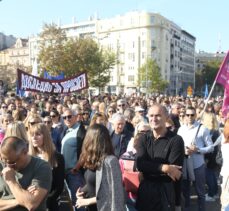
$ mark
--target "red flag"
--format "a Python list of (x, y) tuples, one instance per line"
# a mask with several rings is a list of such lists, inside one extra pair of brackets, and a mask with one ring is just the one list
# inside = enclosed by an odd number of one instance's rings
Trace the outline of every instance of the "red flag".
[(223, 61), (216, 77), (216, 82), (220, 83), (221, 84), (226, 88), (224, 89), (229, 89), (229, 51), (228, 51), (226, 56)]

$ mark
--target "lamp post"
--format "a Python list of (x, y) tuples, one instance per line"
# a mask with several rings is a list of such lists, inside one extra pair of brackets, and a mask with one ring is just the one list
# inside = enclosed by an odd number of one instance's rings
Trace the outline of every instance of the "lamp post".
[(179, 71), (174, 72), (176, 76), (176, 90), (175, 88), (176, 92), (176, 95), (178, 95), (178, 89), (179, 91), (178, 87), (179, 89), (178, 85), (179, 79), (179, 74), (183, 73), (183, 71), (181, 70)]
[(146, 95), (148, 95), (148, 82), (149, 84), (148, 77), (148, 67), (150, 60), (151, 58), (152, 60), (152, 52), (157, 49), (155, 48), (157, 47), (153, 46), (150, 48), (150, 53), (151, 54), (147, 55), (146, 66), (146, 77), (145, 78), (146, 82), (145, 82), (146, 84), (145, 88), (146, 86)]

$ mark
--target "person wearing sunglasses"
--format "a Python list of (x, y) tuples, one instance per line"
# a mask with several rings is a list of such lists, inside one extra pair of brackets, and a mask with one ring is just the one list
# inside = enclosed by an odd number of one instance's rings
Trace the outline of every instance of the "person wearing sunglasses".
[(66, 182), (71, 194), (72, 204), (74, 206), (76, 202), (76, 197), (75, 192), (78, 188), (82, 186), (84, 182), (83, 175), (81, 171), (79, 171), (78, 161), (81, 153), (81, 150), (86, 131), (82, 122), (78, 122), (78, 115), (82, 115), (75, 110), (69, 109), (69, 108), (64, 111), (62, 118), (63, 116), (64, 123), (66, 126), (66, 128), (63, 133), (62, 143), (61, 150), (61, 154), (63, 154), (65, 161), (65, 166)]
[(53, 122), (52, 124), (52, 118), (50, 116), (46, 116), (45, 118), (44, 116), (43, 122), (46, 126), (51, 135), (52, 139), (53, 142), (56, 148), (57, 152), (60, 152), (61, 150), (61, 134), (58, 130), (57, 128), (53, 128), (52, 126)]
[(64, 124), (63, 120), (60, 115), (58, 111), (54, 109), (50, 112), (50, 117), (52, 121), (52, 128), (54, 128), (59, 131), (60, 135), (63, 131), (64, 129)]
[(185, 157), (183, 168), (183, 193), (185, 201), (185, 208), (189, 210), (190, 204), (190, 188), (191, 182), (195, 181), (194, 183), (195, 189), (197, 193), (198, 199), (198, 211), (206, 211), (205, 204), (205, 186), (206, 182), (205, 181), (206, 177), (205, 172), (205, 165), (204, 154), (211, 152), (214, 149), (209, 130), (203, 126), (203, 125), (196, 121), (196, 108), (189, 106), (191, 107), (186, 108), (185, 119), (186, 117), (186, 124), (181, 126), (178, 131), (178, 135), (182, 137), (184, 141), (186, 158)]
[[(1, 157), (0, 166), (1, 173), (0, 178), (0, 210), (46, 210), (46, 201), (47, 195), (50, 190), (52, 182), (52, 173), (50, 165), (46, 162), (38, 157), (34, 157), (28, 154), (28, 143), (20, 138), (14, 136), (10, 136), (3, 140), (0, 150)], [(33, 189), (32, 193), (30, 192), (31, 188)]]
[(117, 110), (119, 114), (120, 112), (122, 115), (127, 107), (127, 103), (125, 99), (119, 99), (117, 102)]

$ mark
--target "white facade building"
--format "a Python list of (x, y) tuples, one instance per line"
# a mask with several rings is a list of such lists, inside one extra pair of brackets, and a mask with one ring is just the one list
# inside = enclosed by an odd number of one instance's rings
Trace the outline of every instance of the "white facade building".
[[(153, 58), (157, 63), (159, 65), (162, 77), (169, 82), (169, 86), (167, 90), (168, 94), (175, 94), (180, 91), (176, 88), (182, 89), (183, 83), (178, 84), (181, 78), (192, 77), (190, 80), (186, 80), (187, 84), (194, 81), (194, 68), (190, 71), (186, 63), (186, 59), (181, 59), (184, 58), (191, 57), (194, 62), (195, 42), (195, 38), (191, 35), (183, 30), (174, 23), (159, 14), (146, 12), (129, 12), (123, 15), (119, 15), (112, 18), (106, 19), (91, 18), (87, 21), (79, 22), (74, 22), (71, 24), (61, 26), (61, 28), (65, 30), (68, 37), (82, 37), (89, 36), (94, 38), (102, 47), (110, 50), (116, 53), (118, 61), (110, 73), (111, 78), (107, 91), (118, 94), (119, 93), (130, 93), (139, 91), (143, 84), (146, 84), (146, 81), (142, 81), (139, 87), (138, 78), (138, 69), (146, 62), (147, 58)], [(35, 58), (39, 50), (38, 47), (38, 38), (32, 38), (30, 42), (30, 60), (32, 65)], [(187, 54), (187, 47), (190, 44), (189, 39), (191, 40), (192, 46), (189, 50), (193, 52)], [(190, 72), (190, 74), (186, 74), (186, 70)], [(182, 72), (182, 77), (178, 75)]]

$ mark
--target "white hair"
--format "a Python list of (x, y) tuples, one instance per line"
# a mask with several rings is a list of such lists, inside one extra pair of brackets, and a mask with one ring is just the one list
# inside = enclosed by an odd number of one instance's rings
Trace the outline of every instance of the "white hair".
[(125, 122), (125, 116), (123, 114), (119, 113), (116, 113), (112, 115), (112, 121), (111, 119), (112, 123), (113, 123), (120, 120)]

